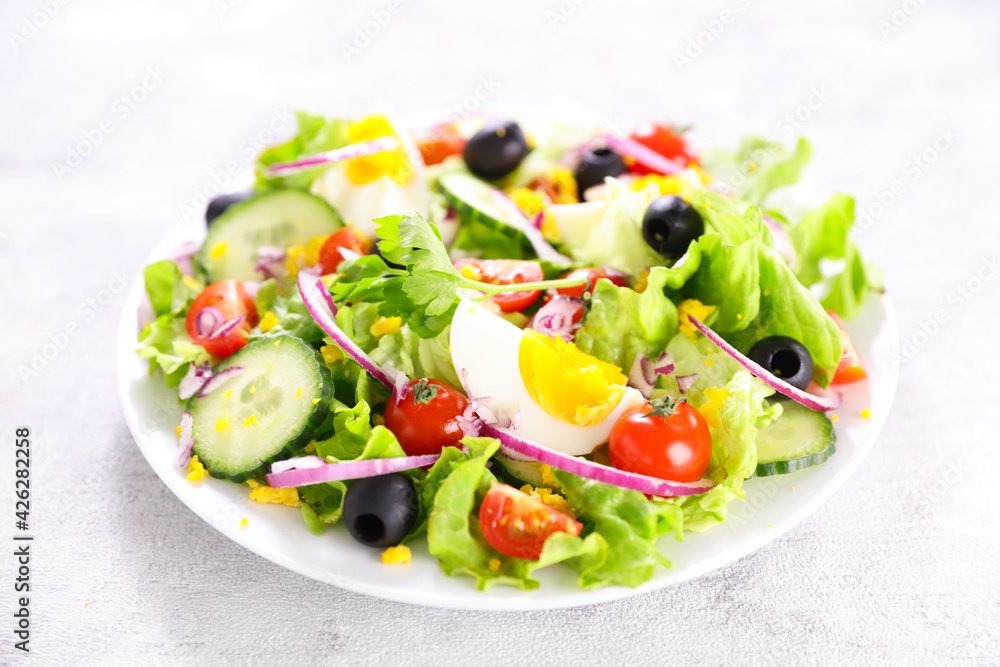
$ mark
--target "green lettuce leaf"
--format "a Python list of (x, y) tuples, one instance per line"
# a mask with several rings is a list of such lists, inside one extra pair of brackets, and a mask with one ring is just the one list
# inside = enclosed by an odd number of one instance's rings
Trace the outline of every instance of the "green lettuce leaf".
[(170, 260), (163, 260), (146, 266), (144, 273), (145, 287), (156, 317), (168, 314), (174, 315), (185, 313), (191, 301), (196, 295), (184, 281), (183, 276), (177, 264)]
[(662, 267), (654, 267), (649, 274), (646, 288), (641, 294), (627, 287), (617, 287), (609, 281), (598, 281), (591, 298), (589, 310), (582, 321), (582, 327), (576, 332), (575, 343), (581, 350), (620, 367), (627, 373), (638, 354), (654, 357), (664, 350), (669, 341), (677, 331), (678, 319), (676, 308), (663, 291), (671, 271)]
[(585, 553), (568, 560), (568, 564), (580, 573), (580, 586), (586, 589), (609, 585), (638, 586), (649, 579), (657, 566), (670, 567), (670, 562), (657, 548), (656, 543), (661, 536), (672, 533), (677, 540), (682, 540), (683, 512), (674, 504), (650, 501), (641, 493), (579, 477), (559, 470), (553, 470), (553, 474), (560, 485), (561, 491), (576, 512), (578, 520), (584, 523), (586, 540), (600, 537), (600, 546), (606, 546), (606, 551)]
[(486, 463), (499, 447), (498, 441), (484, 438), (468, 438), (462, 441), (471, 451), (468, 460), (455, 463), (434, 494), (433, 508), (427, 523), (427, 539), (430, 553), (437, 557), (443, 571), (450, 576), (461, 574), (474, 576), (481, 591), (498, 584), (510, 585), (526, 590), (536, 588), (539, 584), (531, 575), (536, 569), (559, 562), (583, 562), (592, 567), (594, 563), (603, 562), (608, 548), (607, 542), (597, 534), (583, 539), (563, 533), (556, 533), (548, 539), (539, 560), (531, 561), (503, 555), (490, 546), (482, 535), (478, 519), (475, 513), (483, 497), (495, 479), (486, 467)]
[[(856, 243), (850, 236), (855, 216), (855, 203), (852, 197), (837, 193), (821, 207), (806, 215), (801, 221), (788, 230), (799, 257), (796, 274), (800, 281), (819, 294), (824, 307), (835, 311), (844, 318), (851, 318), (857, 315), (869, 291), (880, 288), (881, 279), (876, 270), (865, 264)], [(824, 260), (843, 263), (843, 268), (825, 277), (820, 268)]]
[(575, 260), (595, 266), (609, 266), (637, 277), (647, 267), (665, 265), (664, 258), (652, 250), (642, 237), (642, 221), (646, 210), (658, 191), (655, 187), (649, 187), (641, 191), (635, 191), (620, 181), (613, 179), (607, 184), (609, 203), (603, 215), (591, 230), (586, 242), (573, 246), (567, 244), (566, 248)]
[(258, 314), (262, 317), (269, 311), (274, 313), (278, 320), (278, 325), (267, 333), (270, 335), (283, 332), (296, 336), (313, 345), (318, 345), (324, 336), (323, 331), (308, 312), (297, 289), (291, 289), (286, 296), (279, 293), (277, 282), (273, 279), (268, 279), (260, 285), (255, 301)]
[(756, 465), (755, 437), (758, 430), (781, 414), (780, 402), (768, 407), (763, 399), (771, 390), (744, 370), (739, 370), (724, 387), (727, 397), (720, 407), (713, 406), (713, 397), (703, 393), (708, 389), (719, 389), (718, 384), (708, 388), (709, 381), (693, 388), (689, 395), (689, 401), (705, 415), (712, 434), (713, 452), (706, 476), (718, 484), (706, 493), (699, 496), (669, 499), (663, 502), (683, 510), (685, 531), (702, 532), (722, 522), (727, 514), (727, 505), (734, 499), (744, 497), (743, 482), (755, 473)]
[(761, 205), (771, 192), (781, 187), (797, 183), (802, 169), (811, 158), (812, 153), (811, 146), (806, 139), (800, 138), (791, 153), (781, 145), (763, 137), (749, 136), (744, 139), (735, 153), (711, 151), (704, 155), (703, 164), (707, 171), (734, 189), (736, 197), (749, 204)]
[(188, 371), (191, 363), (200, 364), (210, 360), (210, 356), (205, 349), (191, 340), (187, 333), (183, 315), (167, 313), (158, 317), (144, 327), (139, 336), (139, 345), (136, 350), (138, 357), (149, 360), (150, 375), (158, 369), (162, 370), (167, 386), (175, 388)]

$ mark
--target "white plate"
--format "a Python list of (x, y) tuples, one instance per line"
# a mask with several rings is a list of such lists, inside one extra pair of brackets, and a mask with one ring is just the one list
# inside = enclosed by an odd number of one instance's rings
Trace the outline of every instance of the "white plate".
[[(751, 553), (795, 526), (828, 499), (853, 473), (873, 445), (889, 411), (897, 382), (898, 329), (888, 298), (871, 298), (860, 316), (850, 323), (850, 332), (870, 375), (869, 381), (847, 386), (844, 405), (837, 412), (837, 453), (823, 465), (789, 475), (750, 480), (745, 485), (747, 499), (731, 502), (729, 518), (721, 525), (703, 534), (688, 535), (682, 544), (665, 537), (659, 546), (674, 563), (671, 569), (662, 569), (649, 581), (635, 589), (612, 587), (585, 592), (576, 586), (575, 570), (557, 565), (536, 573), (541, 586), (529, 592), (498, 586), (485, 593), (476, 590), (473, 577), (447, 577), (421, 541), (414, 545), (412, 564), (387, 566), (380, 561), (380, 551), (357, 544), (340, 525), (317, 537), (308, 531), (297, 509), (248, 501), (246, 486), (210, 478), (197, 483), (189, 482), (175, 461), (178, 451), (176, 428), (181, 414), (174, 392), (166, 388), (160, 375), (149, 377), (147, 363), (134, 354), (137, 326), (137, 308), (144, 289), (141, 278), (132, 286), (119, 326), (118, 357), (119, 390), (125, 418), (138, 446), (158, 476), (193, 511), (232, 540), (278, 564), (312, 578), (353, 591), (402, 602), (449, 608), (516, 611), (568, 607), (614, 600), (675, 584), (714, 570)], [(176, 226), (161, 242), (149, 261), (166, 257), (185, 240), (204, 234), (198, 225)], [(872, 411), (869, 420), (861, 417), (864, 408)], [(249, 521), (246, 529), (239, 526), (243, 517)]]

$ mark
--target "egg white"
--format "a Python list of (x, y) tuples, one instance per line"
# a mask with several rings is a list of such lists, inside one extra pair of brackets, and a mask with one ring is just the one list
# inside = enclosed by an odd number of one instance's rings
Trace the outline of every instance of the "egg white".
[(463, 299), (459, 305), (453, 320), (450, 335), (451, 353), (456, 372), (460, 375), (466, 370), (469, 390), (477, 397), (489, 397), (487, 404), (494, 412), (501, 411), (509, 417), (519, 414), (516, 432), (520, 437), (573, 456), (588, 454), (607, 441), (614, 425), (625, 411), (643, 405), (644, 399), (635, 388), (628, 388), (617, 406), (602, 422), (589, 426), (579, 426), (562, 421), (548, 414), (530, 395), (521, 376), (519, 364), (519, 350), (523, 334), (522, 330), (474, 302)]

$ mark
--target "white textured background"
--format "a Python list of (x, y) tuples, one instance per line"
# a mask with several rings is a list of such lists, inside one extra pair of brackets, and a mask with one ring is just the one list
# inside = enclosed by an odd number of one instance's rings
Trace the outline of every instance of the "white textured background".
[[(13, 559), (0, 555), (0, 656), (2, 664), (110, 664), (523, 663), (1000, 664), (1000, 537), (996, 483), (998, 460), (996, 342), (1000, 288), (993, 259), (1000, 250), (997, 197), (1000, 106), (1000, 5), (984, 0), (654, 3), (563, 0), (564, 21), (551, 23), (558, 2), (462, 3), (399, 0), (400, 12), (350, 62), (341, 48), (384, 2), (333, 3), (249, 0), (175, 0), (168, 2), (5, 0), (0, 11), (0, 417), (0, 536), (7, 545), (13, 531), (11, 438), (15, 424), (33, 427), (32, 654), (12, 650)], [(899, 393), (884, 433), (862, 470), (814, 516), (758, 553), (695, 581), (621, 602), (565, 611), (498, 615), (424, 609), (362, 597), (307, 580), (235, 546), (180, 504), (150, 471), (125, 428), (114, 389), (113, 334), (123, 298), (115, 275), (132, 281), (156, 240), (211, 186), (213, 173), (247, 166), (250, 142), (296, 107), (349, 115), (384, 100), (402, 112), (444, 113), (474, 93), (481, 76), (499, 83), (484, 105), (508, 106), (570, 96), (615, 120), (660, 115), (695, 124), (699, 145), (729, 144), (750, 130), (782, 137), (782, 118), (797, 110), (816, 153), (799, 193), (813, 205), (835, 191), (850, 192), (868, 209), (897, 178), (903, 186), (860, 234), (864, 251), (884, 268), (899, 318), (905, 351)], [(16, 371), (70, 324), (76, 333), (37, 375), (23, 380)], [(69, 173), (56, 173), (76, 145), (96, 143)], [(682, 68), (674, 57), (701, 34), (703, 52)], [(941, 130), (958, 136), (941, 152), (932, 148)], [(149, 67), (165, 76), (138, 92)], [(933, 163), (917, 169), (911, 159), (927, 151)], [(806, 110), (813, 89), (828, 99)], [(731, 24), (713, 24), (728, 8)]]

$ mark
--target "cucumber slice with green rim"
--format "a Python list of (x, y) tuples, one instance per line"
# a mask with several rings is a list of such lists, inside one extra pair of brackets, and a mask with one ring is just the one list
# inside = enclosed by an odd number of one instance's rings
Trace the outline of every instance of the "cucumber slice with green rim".
[(211, 223), (206, 240), (194, 259), (204, 272), (209, 283), (221, 280), (232, 279), (243, 281), (258, 280), (263, 277), (256, 269), (259, 247), (264, 245), (284, 248), (296, 244), (304, 245), (313, 238), (331, 234), (343, 226), (342, 218), (325, 200), (301, 190), (291, 189), (278, 189), (261, 193), (229, 208)]
[(497, 463), (490, 469), (500, 482), (519, 488), (529, 483), (532, 487), (548, 486), (543, 481), (540, 462), (523, 462), (515, 461), (497, 452), (492, 459)]
[(759, 431), (756, 438), (757, 460), (756, 475), (761, 477), (789, 473), (823, 463), (835, 452), (836, 437), (832, 422), (824, 413), (815, 411), (792, 401), (784, 401), (782, 416)]
[(478, 221), (496, 230), (513, 239), (519, 240), (529, 250), (533, 247), (527, 238), (512, 222), (507, 213), (495, 203), (493, 192), (496, 188), (484, 181), (465, 173), (450, 173), (441, 176), (437, 182), (437, 187), (449, 205), (453, 207), (463, 223)]
[(186, 406), (193, 418), (194, 453), (214, 477), (244, 481), (281, 456), (307, 444), (328, 413), (334, 390), (334, 383), (330, 372), (314, 349), (300, 339), (288, 334), (258, 338), (216, 366), (213, 373), (232, 366), (244, 367), (243, 373), (230, 379), (203, 398), (193, 397)]

